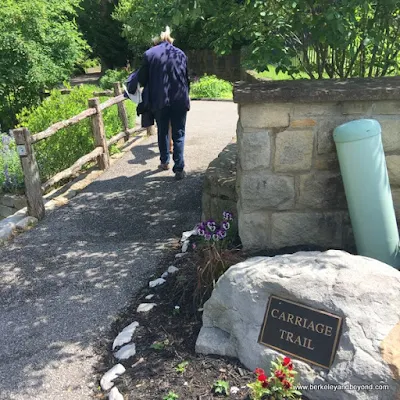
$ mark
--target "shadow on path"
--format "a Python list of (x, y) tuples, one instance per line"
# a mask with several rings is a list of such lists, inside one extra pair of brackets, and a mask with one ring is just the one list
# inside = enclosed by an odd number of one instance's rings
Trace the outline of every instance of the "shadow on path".
[[(202, 148), (198, 147), (201, 140), (201, 134), (196, 135), (196, 146), (188, 144), (187, 149), (191, 163), (186, 180), (175, 181), (172, 172), (157, 172), (158, 152), (154, 136), (136, 146), (67, 205), (52, 212), (34, 229), (17, 237), (10, 245), (0, 248), (0, 400), (85, 400), (91, 397), (94, 373), (92, 369), (96, 362), (94, 347), (96, 343), (109, 328), (119, 310), (129, 303), (131, 296), (145, 284), (162, 262), (167, 249), (180, 238), (182, 231), (191, 229), (200, 218), (202, 175), (208, 164), (231, 138), (235, 120), (224, 135), (220, 133), (214, 149), (210, 149), (207, 137), (203, 137)], [(195, 121), (200, 121), (204, 113), (199, 111)]]

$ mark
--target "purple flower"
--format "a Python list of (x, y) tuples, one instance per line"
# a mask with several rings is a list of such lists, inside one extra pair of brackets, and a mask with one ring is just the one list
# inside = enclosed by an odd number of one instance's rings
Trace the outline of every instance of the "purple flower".
[(197, 247), (196, 243), (193, 243), (192, 246), (192, 248), (194, 251)]
[(216, 229), (216, 224), (214, 220), (209, 220), (207, 223), (207, 228), (212, 232), (214, 232)]
[(222, 224), (222, 228), (226, 231), (227, 229), (228, 231), (230, 227), (230, 223), (226, 221), (225, 220)]
[(204, 236), (205, 234), (205, 230), (200, 228), (197, 229), (197, 234), (200, 236)]
[(206, 241), (210, 241), (212, 236), (211, 235), (211, 234), (207, 232), (208, 233), (205, 233), (204, 237)]
[(218, 234), (216, 233), (215, 232), (212, 236), (213, 241), (218, 241), (220, 239)]
[(223, 219), (227, 221), (229, 221), (233, 220), (233, 216), (232, 213), (225, 211), (223, 213)]
[(227, 235), (225, 230), (222, 229), (218, 231), (217, 234), (221, 240), (224, 239)]

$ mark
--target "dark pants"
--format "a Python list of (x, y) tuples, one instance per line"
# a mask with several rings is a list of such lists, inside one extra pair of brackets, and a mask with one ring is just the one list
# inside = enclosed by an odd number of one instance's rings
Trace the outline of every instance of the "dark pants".
[(184, 148), (185, 130), (187, 110), (181, 107), (169, 106), (171, 107), (166, 107), (156, 112), (155, 117), (157, 122), (158, 138), (158, 143), (160, 154), (160, 159), (162, 164), (168, 164), (170, 160), (169, 145), (169, 124), (171, 124), (172, 130), (172, 138), (174, 146), (173, 151), (173, 157), (174, 163), (173, 172), (183, 171), (184, 167)]

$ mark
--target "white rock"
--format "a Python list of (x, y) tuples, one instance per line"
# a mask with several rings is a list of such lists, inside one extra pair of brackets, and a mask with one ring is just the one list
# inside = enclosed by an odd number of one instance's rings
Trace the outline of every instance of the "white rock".
[(179, 271), (180, 270), (176, 267), (172, 265), (168, 267), (168, 272), (169, 274), (173, 274)]
[(117, 387), (113, 387), (109, 393), (108, 396), (109, 400), (124, 400), (124, 398), (122, 394), (119, 391)]
[(34, 226), (38, 223), (38, 219), (30, 216), (24, 218), (16, 224), (16, 229), (20, 231), (24, 231), (28, 229), (29, 227)]
[(130, 342), (132, 338), (132, 336), (139, 324), (137, 321), (135, 321), (123, 329), (118, 335), (115, 339), (113, 343), (112, 349), (113, 351), (116, 347), (121, 346), (125, 344)]
[(187, 255), (189, 253), (179, 253), (175, 255), (175, 258), (181, 258)]
[(186, 253), (188, 249), (188, 247), (190, 243), (188, 240), (186, 241), (184, 241), (182, 247), (182, 253)]
[(137, 311), (138, 312), (142, 312), (142, 313), (151, 311), (156, 305), (155, 303), (142, 303), (138, 306)]
[(244, 365), (252, 371), (257, 367), (269, 370), (270, 362), (281, 353), (257, 343), (269, 296), (274, 295), (343, 317), (343, 327), (334, 361), (327, 374), (320, 375), (320, 368), (294, 358), (294, 365), (299, 374), (300, 384), (334, 384), (369, 385), (373, 383), (387, 385), (388, 390), (320, 390), (314, 391), (302, 390), (304, 395), (315, 400), (384, 400), (400, 398), (400, 381), (398, 377), (400, 369), (400, 360), (398, 350), (400, 334), (400, 272), (384, 263), (368, 258), (333, 250), (325, 252), (299, 253), (274, 257), (256, 257), (231, 267), (218, 281), (210, 299), (204, 304), (203, 325), (196, 344), (196, 350), (201, 353), (238, 357)]
[(146, 296), (145, 299), (147, 300), (151, 300), (155, 295), (154, 294), (150, 294)]
[(182, 233), (181, 242), (187, 241), (192, 235), (196, 235), (196, 229), (192, 229), (194, 230), (184, 232)]
[(11, 226), (7, 226), (1, 229), (0, 230), (0, 243), (4, 243), (5, 242), (11, 238), (13, 234), (13, 227)]
[(134, 343), (132, 343), (124, 346), (115, 353), (115, 357), (120, 360), (125, 360), (135, 355), (136, 353), (136, 347)]
[(236, 394), (240, 391), (240, 388), (239, 388), (235, 386), (234, 386), (230, 388), (230, 393), (235, 395)]
[(126, 370), (124, 366), (121, 364), (117, 364), (104, 374), (100, 381), (101, 388), (105, 391), (107, 391), (113, 387), (114, 385), (113, 380), (114, 380), (119, 376), (123, 374)]
[(13, 215), (3, 219), (0, 222), (0, 230), (6, 227), (10, 227), (14, 228), (16, 224), (22, 220), (25, 216), (26, 215), (18, 214), (18, 212), (14, 214)]
[(158, 278), (154, 280), (149, 282), (149, 287), (152, 288), (153, 288), (160, 285), (164, 284), (166, 281), (166, 280), (162, 278)]
[(164, 272), (161, 276), (161, 278), (165, 279), (166, 278), (168, 277), (168, 271)]

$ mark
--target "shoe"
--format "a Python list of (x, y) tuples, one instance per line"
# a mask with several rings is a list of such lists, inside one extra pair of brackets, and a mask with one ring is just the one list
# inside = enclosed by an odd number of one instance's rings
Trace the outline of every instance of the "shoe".
[(164, 170), (165, 171), (169, 169), (169, 164), (167, 163), (165, 164), (161, 164), (157, 167), (161, 170)]
[(185, 171), (181, 170), (183, 171), (177, 171), (175, 174), (175, 179), (178, 180), (182, 180), (186, 175)]

